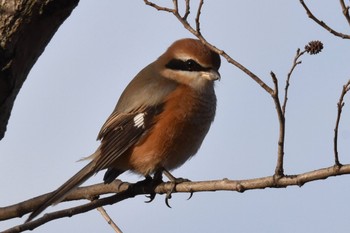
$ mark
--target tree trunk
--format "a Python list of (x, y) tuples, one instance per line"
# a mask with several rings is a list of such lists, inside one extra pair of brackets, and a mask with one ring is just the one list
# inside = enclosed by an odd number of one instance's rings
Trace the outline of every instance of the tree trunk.
[(29, 72), (59, 27), (71, 13), (80, 0), (1, 0), (0, 3), (0, 140), (4, 137), (8, 122), (14, 102)]

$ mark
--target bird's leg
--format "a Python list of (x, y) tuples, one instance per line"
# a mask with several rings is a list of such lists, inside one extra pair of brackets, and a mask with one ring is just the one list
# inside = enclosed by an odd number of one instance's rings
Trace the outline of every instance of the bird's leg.
[[(153, 179), (151, 176), (147, 175), (144, 181), (145, 182), (153, 187), (155, 187), (160, 184), (163, 183), (162, 176), (162, 170), (159, 170), (154, 174)], [(156, 195), (156, 193), (154, 192), (145, 197), (149, 198), (150, 199), (144, 202), (149, 203), (153, 201)], [(142, 180), (141, 182), (143, 182)]]
[(167, 177), (170, 181), (175, 183), (178, 184), (185, 182), (192, 182), (188, 179), (179, 177), (179, 178), (174, 177), (169, 171), (164, 168), (163, 167), (162, 171), (165, 176), (167, 176)]
[(147, 175), (146, 177), (145, 175), (145, 179), (137, 182), (135, 185), (147, 185), (151, 184), (153, 180), (151, 176)]
[(158, 185), (158, 184), (163, 183), (162, 175), (163, 173), (163, 169), (159, 170), (154, 173), (153, 179), (153, 182)]
[[(192, 182), (189, 179), (181, 178), (182, 177), (178, 178), (174, 177), (169, 171), (164, 168), (163, 167), (162, 171), (164, 174), (170, 181), (173, 185), (172, 189), (168, 192), (167, 192), (165, 200), (166, 205), (170, 208), (172, 207), (169, 204), (169, 199), (171, 199), (172, 195), (172, 194), (175, 190), (176, 189), (176, 185), (185, 182)], [(187, 199), (190, 199), (192, 197), (193, 193), (192, 191), (190, 194), (190, 197)]]

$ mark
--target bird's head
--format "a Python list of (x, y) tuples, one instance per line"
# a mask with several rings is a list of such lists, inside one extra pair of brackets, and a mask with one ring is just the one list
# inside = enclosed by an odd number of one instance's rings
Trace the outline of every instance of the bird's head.
[(221, 63), (220, 56), (206, 46), (199, 40), (186, 38), (176, 41), (169, 47), (165, 53), (158, 58), (156, 62), (163, 77), (173, 80), (181, 84), (188, 85), (197, 90), (202, 90), (209, 86), (213, 86), (213, 81), (220, 79), (219, 68)]

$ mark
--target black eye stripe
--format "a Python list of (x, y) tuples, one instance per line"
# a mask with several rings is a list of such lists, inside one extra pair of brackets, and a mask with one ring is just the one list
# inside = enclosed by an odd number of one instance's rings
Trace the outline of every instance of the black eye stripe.
[(167, 62), (166, 67), (173, 70), (193, 71), (206, 71), (210, 69), (211, 68), (207, 68), (203, 67), (195, 61), (191, 59), (185, 61), (177, 59), (172, 59), (168, 64)]

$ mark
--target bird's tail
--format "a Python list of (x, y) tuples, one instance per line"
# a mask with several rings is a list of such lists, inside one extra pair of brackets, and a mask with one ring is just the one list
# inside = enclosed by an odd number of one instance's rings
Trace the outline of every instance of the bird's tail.
[(55, 204), (59, 203), (62, 200), (72, 191), (89, 178), (96, 173), (95, 168), (94, 170), (95, 165), (95, 161), (93, 160), (67, 181), (56, 190), (49, 194), (47, 198), (38, 208), (34, 209), (26, 221), (27, 222), (31, 221), (33, 219), (37, 216), (48, 207)]

